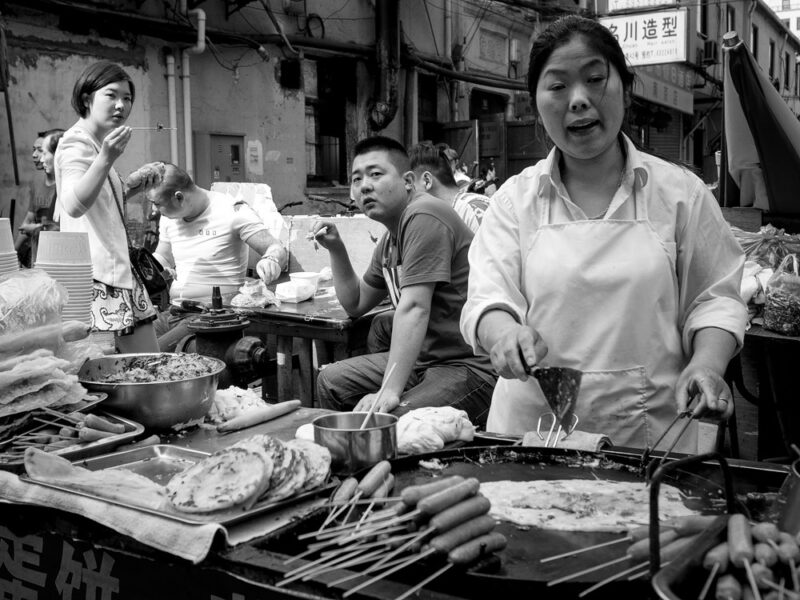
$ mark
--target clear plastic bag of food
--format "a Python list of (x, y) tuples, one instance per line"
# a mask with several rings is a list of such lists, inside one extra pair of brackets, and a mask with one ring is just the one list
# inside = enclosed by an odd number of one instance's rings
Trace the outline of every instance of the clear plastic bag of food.
[(764, 328), (781, 333), (785, 335), (800, 336), (800, 275), (797, 255), (789, 254), (784, 258), (767, 283), (763, 317), (764, 321)]
[(730, 228), (742, 248), (748, 260), (754, 261), (766, 268), (775, 269), (787, 255), (800, 253), (800, 236), (788, 234), (783, 230), (768, 224), (760, 228), (759, 232), (748, 232), (736, 227)]
[(248, 279), (239, 289), (239, 293), (231, 299), (230, 304), (235, 307), (242, 308), (262, 308), (269, 304), (280, 305), (280, 302), (272, 291), (267, 288), (263, 281), (254, 279)]
[(0, 276), (0, 357), (24, 354), (39, 349), (57, 350), (63, 341), (61, 311), (68, 298), (66, 289), (42, 270), (30, 269), (15, 272)]

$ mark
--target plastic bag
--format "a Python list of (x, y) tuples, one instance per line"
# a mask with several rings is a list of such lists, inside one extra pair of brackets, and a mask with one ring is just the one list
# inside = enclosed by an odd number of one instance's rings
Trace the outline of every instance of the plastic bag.
[(766, 297), (764, 308), (764, 328), (787, 335), (800, 336), (800, 274), (798, 270), (798, 259), (796, 255), (790, 254), (784, 258), (767, 284)]
[(274, 293), (267, 288), (263, 281), (248, 279), (239, 289), (239, 293), (231, 299), (230, 303), (233, 307), (244, 308), (262, 308), (269, 304), (275, 304), (279, 306), (280, 302)]
[(759, 232), (748, 232), (734, 226), (730, 228), (745, 253), (747, 259), (756, 262), (766, 268), (775, 269), (787, 255), (800, 253), (800, 236), (785, 233), (784, 229), (778, 229), (771, 225), (767, 225), (760, 228)]
[(44, 271), (33, 269), (14, 272), (0, 277), (0, 358), (28, 353), (38, 349), (58, 350), (63, 341), (61, 317), (61, 311), (68, 298), (67, 290)]

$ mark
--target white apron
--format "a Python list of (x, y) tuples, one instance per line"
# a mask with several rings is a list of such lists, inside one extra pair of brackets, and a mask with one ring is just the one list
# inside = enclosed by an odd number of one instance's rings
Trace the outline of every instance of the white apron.
[[(575, 411), (579, 418), (578, 430), (607, 434), (615, 445), (642, 448), (653, 443), (677, 414), (674, 387), (685, 363), (678, 326), (679, 293), (676, 272), (676, 244), (663, 241), (648, 222), (646, 203), (634, 192), (636, 220), (588, 220), (550, 224), (550, 201), (541, 202), (540, 227), (523, 250), (522, 289), (529, 302), (526, 322), (539, 332), (550, 349), (540, 365), (573, 367), (584, 372)], [(538, 417), (550, 410), (534, 376), (525, 381), (500, 378), (495, 388), (486, 430), (517, 434), (535, 430)], [(674, 451), (696, 453), (697, 428), (692, 424)], [(664, 451), (673, 436), (658, 445)]]

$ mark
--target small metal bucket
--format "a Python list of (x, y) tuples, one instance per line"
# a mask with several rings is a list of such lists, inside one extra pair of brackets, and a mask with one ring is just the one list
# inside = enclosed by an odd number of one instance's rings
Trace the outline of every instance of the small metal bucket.
[(332, 457), (331, 467), (334, 472), (349, 475), (386, 459), (395, 458), (397, 446), (396, 433), (397, 416), (385, 413), (373, 413), (370, 419), (368, 428), (360, 429), (367, 412), (343, 412), (319, 416), (313, 420), (315, 442), (328, 448)]
[(793, 462), (791, 467), (791, 471), (784, 484), (781, 490), (779, 502), (783, 504), (778, 524), (781, 531), (784, 531), (794, 536), (800, 534), (800, 459)]

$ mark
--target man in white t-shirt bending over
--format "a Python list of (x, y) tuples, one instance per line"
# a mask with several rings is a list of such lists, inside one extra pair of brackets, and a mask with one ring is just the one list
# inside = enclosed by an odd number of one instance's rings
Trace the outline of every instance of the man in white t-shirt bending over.
[[(165, 218), (160, 221), (159, 242), (154, 254), (165, 267), (174, 268), (176, 275), (170, 290), (170, 299), (208, 301), (213, 286), (219, 286), (222, 294), (236, 293), (245, 280), (250, 247), (262, 257), (255, 266), (258, 276), (267, 284), (279, 277), (288, 260), (288, 253), (282, 244), (272, 236), (256, 213), (242, 200), (237, 200), (228, 195), (204, 189), (197, 186), (186, 172), (171, 163), (150, 163), (129, 176), (127, 183), (132, 193), (144, 188), (147, 197)], [(162, 351), (166, 349), (159, 339)]]

